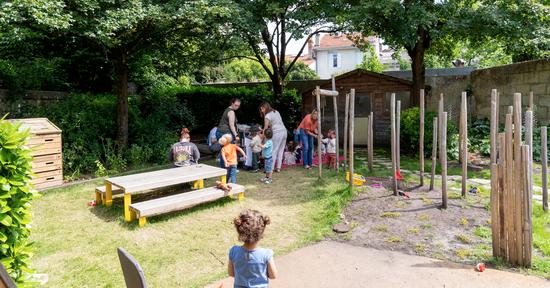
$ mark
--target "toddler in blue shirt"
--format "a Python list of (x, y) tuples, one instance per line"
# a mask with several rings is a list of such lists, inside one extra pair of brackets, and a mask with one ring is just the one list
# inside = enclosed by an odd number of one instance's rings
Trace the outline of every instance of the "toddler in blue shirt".
[(268, 128), (264, 131), (263, 136), (263, 144), (259, 146), (262, 148), (262, 156), (264, 159), (264, 163), (265, 177), (262, 179), (260, 181), (266, 184), (272, 183), (272, 179), (274, 162), (272, 156), (273, 148), (273, 144), (272, 140), (273, 134), (272, 130)]
[(239, 240), (243, 242), (243, 246), (234, 246), (230, 249), (229, 254), (228, 270), (229, 276), (234, 277), (234, 288), (248, 287), (261, 288), (268, 287), (269, 283), (269, 279), (274, 279), (278, 276), (273, 256), (273, 251), (269, 249), (257, 247), (258, 242), (262, 239), (266, 225), (270, 224), (270, 220), (268, 216), (263, 216), (260, 211), (248, 209), (241, 212), (239, 216), (234, 219), (234, 224), (238, 233)]

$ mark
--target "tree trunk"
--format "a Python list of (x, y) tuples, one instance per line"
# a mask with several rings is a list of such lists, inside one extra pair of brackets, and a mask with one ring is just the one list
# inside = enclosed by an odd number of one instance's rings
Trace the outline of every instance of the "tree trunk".
[(283, 92), (284, 88), (283, 86), (283, 82), (280, 78), (280, 73), (277, 71), (273, 73), (273, 77), (271, 78), (273, 91), (275, 98), (278, 101), (282, 99)]
[(114, 59), (116, 79), (117, 110), (117, 139), (118, 149), (122, 150), (127, 147), (128, 143), (128, 78), (129, 72), (127, 51), (124, 49), (117, 49), (115, 52)]
[(429, 48), (430, 42), (430, 38), (428, 34), (424, 28), (418, 26), (417, 33), (417, 41), (412, 49), (408, 48), (407, 51), (412, 60), (412, 84), (411, 105), (419, 105), (420, 89), (425, 89), (425, 63), (424, 58), (426, 49)]

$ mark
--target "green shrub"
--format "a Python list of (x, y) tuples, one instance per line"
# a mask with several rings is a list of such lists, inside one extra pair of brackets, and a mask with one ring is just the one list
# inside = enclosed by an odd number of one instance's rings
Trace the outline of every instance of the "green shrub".
[(468, 124), (468, 137), (469, 151), (476, 152), (484, 156), (490, 156), (490, 141), (489, 137), (490, 131), (490, 121), (485, 118), (475, 118)]
[(13, 59), (10, 60), (0, 59), (0, 88), (7, 89), (17, 92), (25, 90), (65, 90), (69, 88), (66, 72), (62, 67), (67, 60), (57, 57), (52, 58), (35, 58), (31, 59), (23, 58), (15, 60)]
[(20, 283), (25, 281), (27, 274), (32, 271), (29, 269), (31, 253), (29, 240), (31, 219), (30, 205), (35, 193), (31, 185), (31, 159), (30, 150), (24, 146), (28, 135), (28, 131), (19, 132), (20, 124), (15, 125), (1, 118), (0, 123), (0, 242), (0, 261), (5, 267), (11, 277)]
[[(400, 125), (401, 148), (402, 148), (404, 152), (411, 154), (418, 154), (419, 145), (420, 115), (419, 107), (411, 107), (401, 112)], [(433, 118), (437, 117), (437, 113), (432, 111), (426, 111), (425, 115), (424, 128), (425, 133), (424, 138), (424, 152), (426, 157), (431, 155), (432, 150), (433, 128)], [(447, 130), (447, 136), (448, 152), (449, 158), (454, 159), (453, 149), (458, 144), (453, 142), (453, 136), (456, 132), (456, 128), (453, 122), (448, 121)]]

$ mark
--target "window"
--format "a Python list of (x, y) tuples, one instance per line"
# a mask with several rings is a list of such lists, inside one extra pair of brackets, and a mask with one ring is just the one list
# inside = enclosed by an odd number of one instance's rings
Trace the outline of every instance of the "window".
[(338, 58), (339, 58), (337, 53), (333, 53), (332, 56), (331, 62), (331, 66), (334, 68), (338, 68), (339, 67), (339, 63)]

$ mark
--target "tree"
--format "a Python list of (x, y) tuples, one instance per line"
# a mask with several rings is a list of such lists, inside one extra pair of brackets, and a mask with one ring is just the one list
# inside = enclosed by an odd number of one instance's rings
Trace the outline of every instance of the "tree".
[(298, 61), (294, 66), (287, 76), (288, 80), (312, 80), (319, 79), (319, 77), (314, 70), (313, 70), (308, 66), (304, 63), (300, 61)]
[[(280, 98), (283, 92), (284, 82), (302, 54), (310, 39), (315, 35), (325, 32), (335, 32), (339, 28), (330, 22), (338, 10), (337, 3), (330, 1), (269, 0), (250, 1), (242, 0), (227, 1), (235, 15), (229, 18), (232, 35), (235, 39), (242, 39), (241, 45), (245, 45), (254, 57), (240, 56), (254, 59), (262, 65), (272, 83), (273, 90), (276, 97)], [(285, 58), (290, 40), (297, 41), (305, 37), (298, 54), (290, 59)]]
[(370, 71), (379, 73), (383, 72), (384, 68), (384, 66), (377, 55), (376, 54), (375, 49), (373, 45), (366, 45), (363, 52), (363, 59), (361, 64), (357, 65), (357, 68), (361, 68)]
[[(162, 51), (162, 56), (156, 55), (157, 60), (181, 65), (182, 58), (199, 59), (208, 58), (203, 56), (208, 53), (216, 55), (218, 50), (214, 44), (219, 39), (220, 27), (218, 19), (228, 12), (227, 8), (215, 5), (215, 1), (203, 0), (190, 1), (172, 0), (158, 0), (154, 1), (144, 0), (117, 1), (107, 0), (60, 0), (52, 1), (42, 0), (34, 1), (14, 0), (15, 5), (9, 5), (5, 13), (11, 15), (9, 25), (15, 29), (23, 27), (33, 33), (45, 33), (56, 39), (66, 39), (65, 45), (70, 42), (81, 42), (88, 43), (100, 50), (113, 69), (114, 89), (117, 99), (117, 142), (121, 150), (128, 145), (128, 86), (130, 63), (146, 53), (156, 54)], [(205, 45), (214, 49), (204, 49)]]

